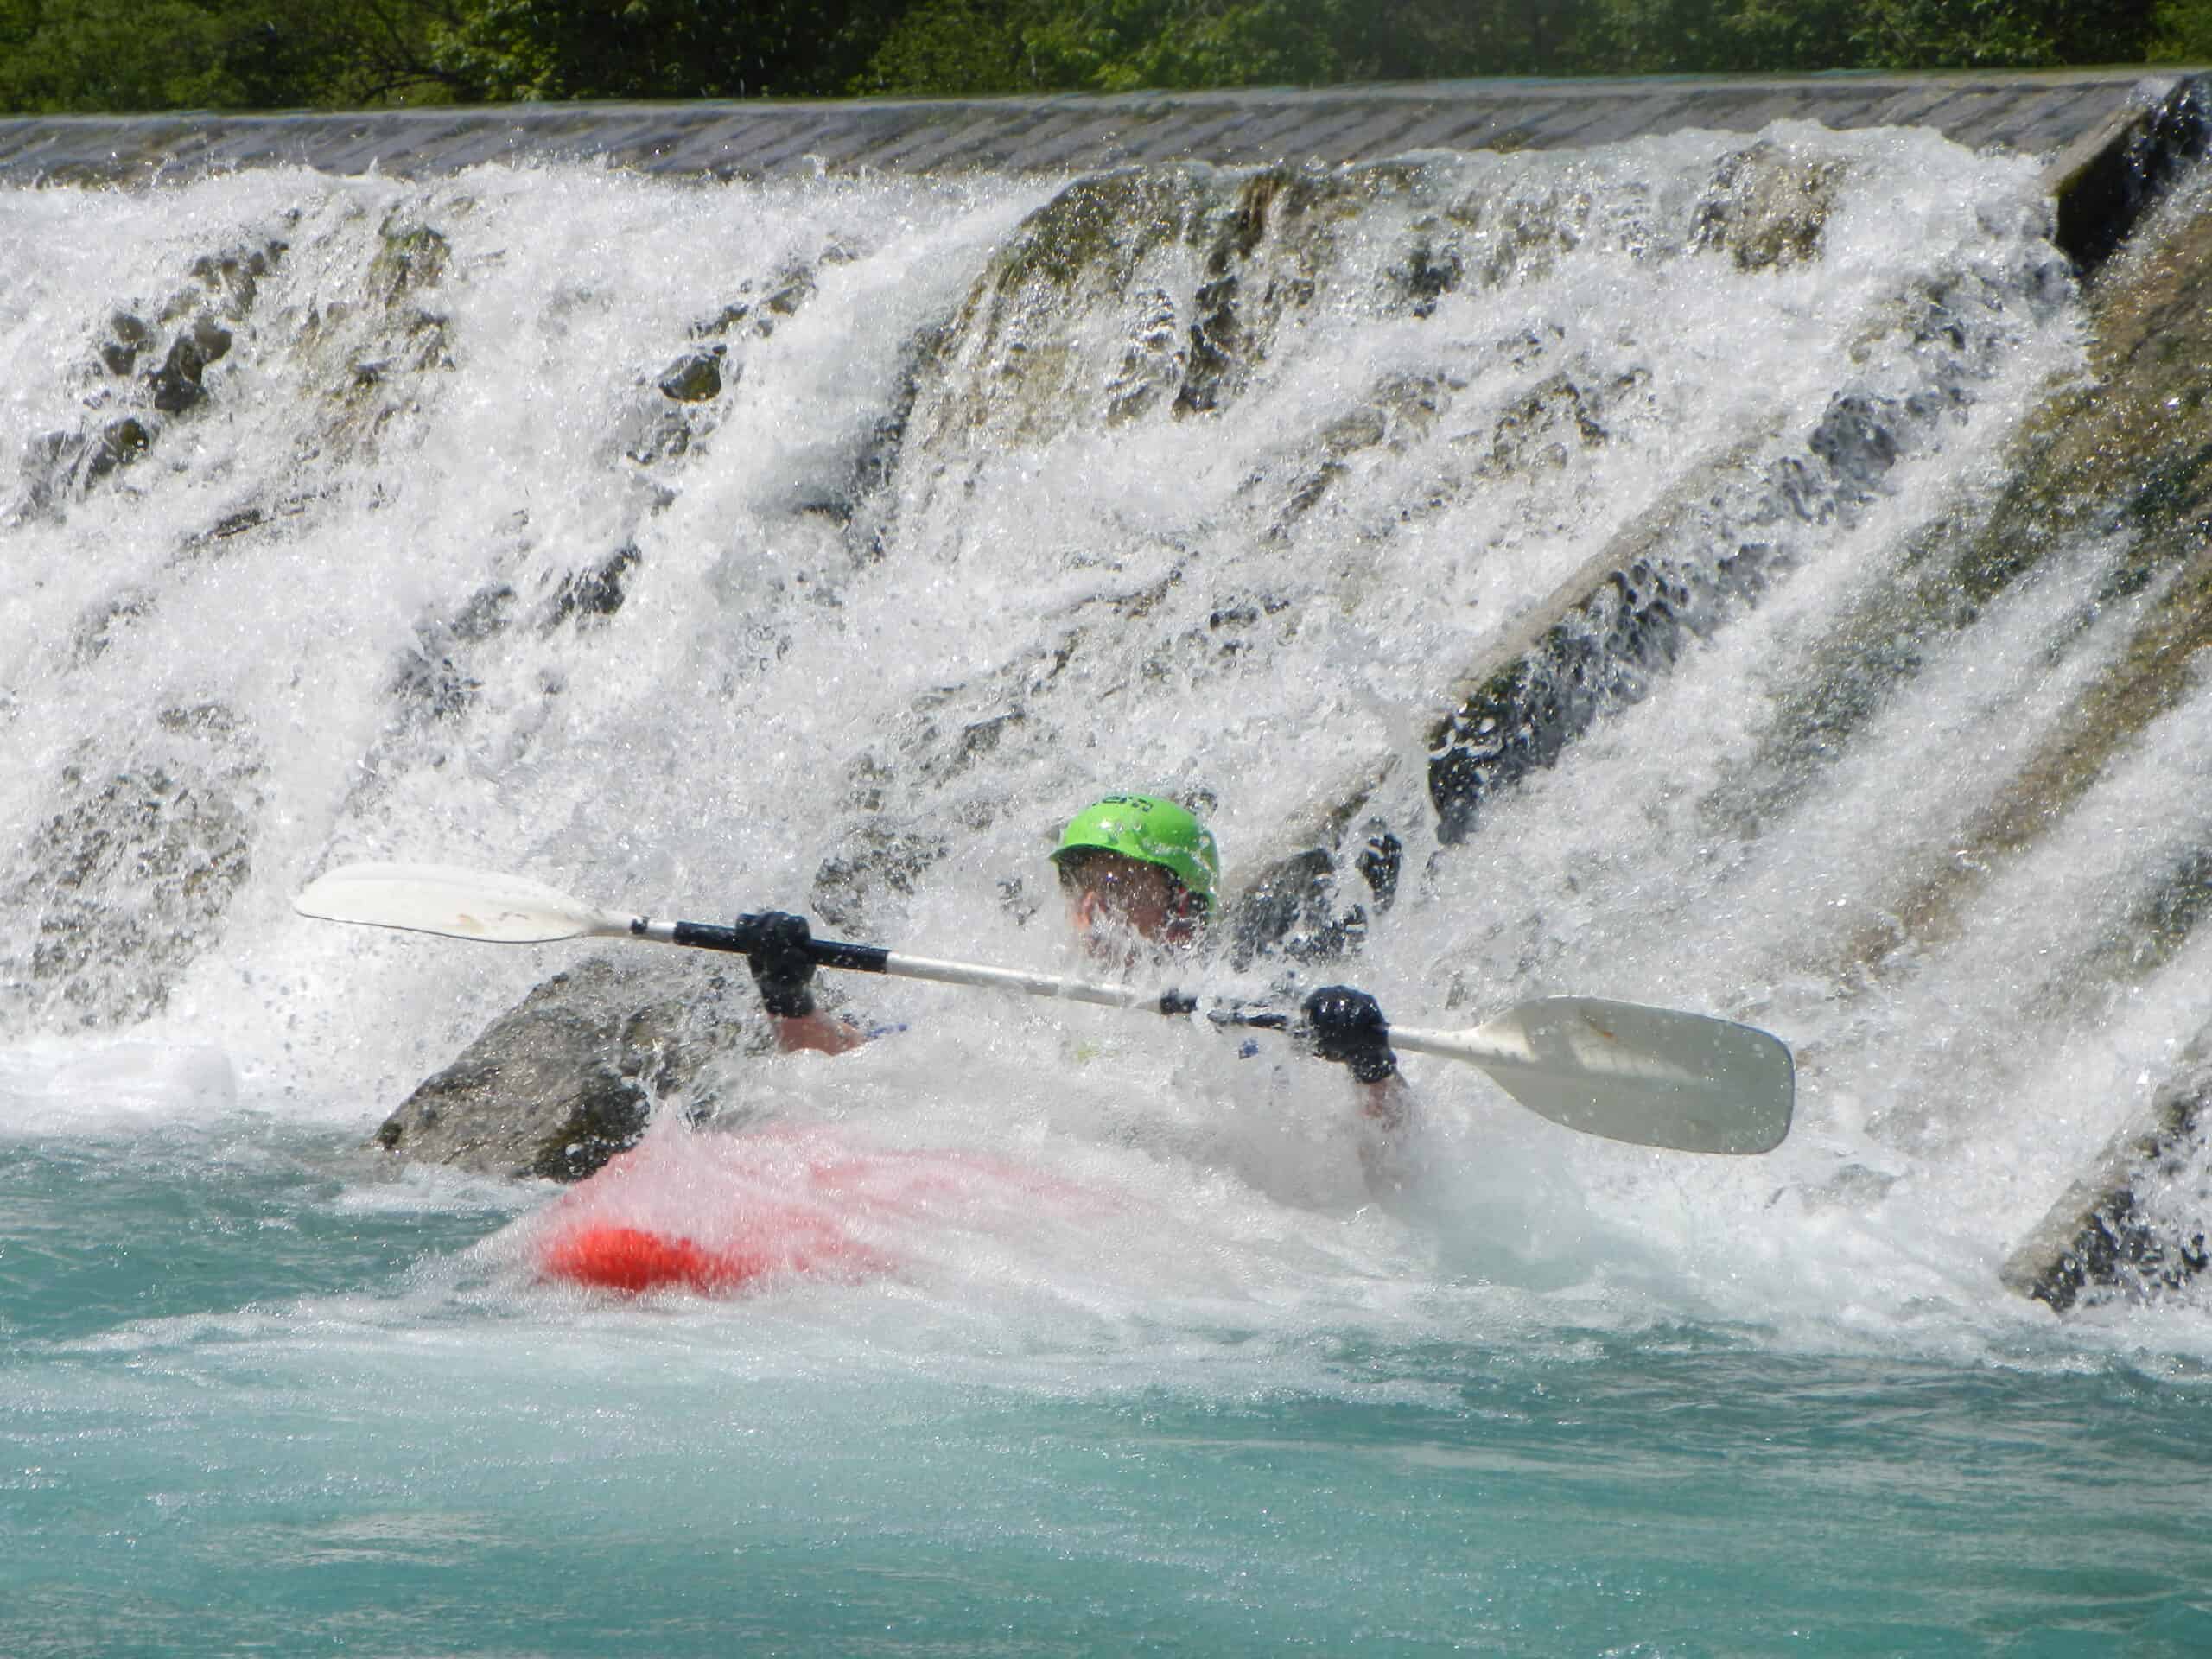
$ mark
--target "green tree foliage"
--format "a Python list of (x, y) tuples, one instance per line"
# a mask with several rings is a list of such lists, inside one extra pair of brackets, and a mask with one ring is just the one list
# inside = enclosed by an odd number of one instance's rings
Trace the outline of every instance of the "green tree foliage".
[(2150, 41), (2154, 0), (1596, 0), (1591, 57), (1614, 73), (1800, 73), (1845, 68), (1909, 70), (2031, 67), (2143, 60)]
[(283, 102), (297, 81), (310, 48), (306, 29), (276, 22), (267, 8), (239, 0), (11, 0), (0, 28), (6, 54), (0, 60), (0, 95), (11, 108), (55, 111), (159, 109), (191, 106), (237, 107)]
[(1025, 91), (1089, 91), (1422, 79), (1450, 75), (1584, 73), (1592, 67), (1581, 44), (1601, 6), (1597, 0), (914, 0), (897, 20), (856, 90), (971, 94)]
[(39, 111), (339, 106), (424, 101), (1094, 92), (1498, 75), (1777, 73), (1852, 68), (2004, 67), (2212, 57), (2212, 0), (0, 0), (0, 110)]
[(855, 85), (861, 90), (963, 94), (1070, 90), (1107, 92), (1147, 86), (1180, 88), (1252, 84), (1256, 79), (1290, 83), (1338, 78), (1341, 69), (1330, 29), (1344, 9), (1343, 0), (1231, 0), (1221, 4), (1192, 4), (1189, 0), (1103, 0), (1086, 5), (1059, 0), (920, 0), (899, 19)]
[[(938, 94), (1191, 86), (1487, 75), (1776, 73), (1853, 68), (2011, 67), (2143, 60), (2158, 0), (914, 0), (895, 22), (856, 89)], [(2212, 0), (2164, 0), (2167, 10), (2212, 12)]]
[(1874, 0), (1853, 37), (1866, 63), (1873, 67), (2040, 67), (2055, 61), (2055, 43), (2049, 29), (2048, 10), (1995, 0)]
[(445, 59), (442, 48), (464, 26), (472, 11), (467, 0), (344, 0), (318, 7), (329, 49), (321, 64), (312, 102), (345, 107), (390, 102), (482, 101), (487, 88)]
[(841, 93), (880, 44), (895, 16), (895, 0), (475, 0), (441, 41), (440, 61), (494, 99), (733, 98)]
[(2154, 10), (2150, 55), (2153, 60), (2212, 66), (2212, 0), (2160, 0)]
[(1862, 0), (1602, 0), (1592, 7), (1592, 55), (1611, 73), (1789, 73), (1866, 66), (1853, 35), (1871, 7)]
[(263, 0), (0, 0), (0, 109), (41, 111), (276, 108), (476, 96), (480, 91), (432, 61), (431, 43), (455, 20), (461, 0), (353, 0), (319, 7)]

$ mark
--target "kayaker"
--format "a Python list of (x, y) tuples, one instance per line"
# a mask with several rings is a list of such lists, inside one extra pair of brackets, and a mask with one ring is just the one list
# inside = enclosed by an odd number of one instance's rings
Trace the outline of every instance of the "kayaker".
[[(1160, 797), (1116, 793), (1096, 801), (1069, 821), (1052, 855), (1071, 925), (1094, 957), (1127, 970), (1145, 950), (1175, 957), (1200, 952), (1214, 915), (1221, 869), (1212, 834), (1188, 810)], [(1374, 997), (1351, 986), (1318, 988), (1303, 1000), (1298, 1036), (1316, 1058), (1347, 1067), (1367, 1116), (1385, 1129), (1395, 1128), (1407, 1116), (1407, 1094), (1388, 1039), (1388, 1024)], [(808, 950), (811, 932), (804, 918), (784, 912), (740, 918), (766, 931), (761, 948), (747, 957), (781, 1051), (841, 1053), (869, 1040), (861, 1028), (817, 1007), (810, 987), (816, 967)]]

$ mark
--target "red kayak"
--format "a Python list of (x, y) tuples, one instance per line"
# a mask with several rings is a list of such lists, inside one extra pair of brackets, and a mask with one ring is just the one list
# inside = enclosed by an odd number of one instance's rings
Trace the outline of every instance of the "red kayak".
[(933, 1235), (946, 1230), (1003, 1232), (1035, 1216), (1039, 1201), (1095, 1208), (1096, 1196), (997, 1159), (970, 1153), (874, 1148), (833, 1131), (815, 1128), (733, 1135), (673, 1131), (657, 1134), (565, 1193), (532, 1226), (534, 1265), (545, 1279), (627, 1294), (672, 1289), (720, 1294), (799, 1276), (850, 1281), (894, 1272)]
[(672, 1236), (615, 1222), (585, 1222), (556, 1233), (541, 1245), (538, 1267), (544, 1276), (589, 1287), (634, 1294), (664, 1288), (683, 1288), (707, 1294), (734, 1289), (774, 1273), (829, 1270), (849, 1273), (875, 1270), (873, 1255), (846, 1236), (810, 1218), (801, 1218), (788, 1225), (762, 1228), (755, 1239), (738, 1243), (706, 1244), (688, 1236)]

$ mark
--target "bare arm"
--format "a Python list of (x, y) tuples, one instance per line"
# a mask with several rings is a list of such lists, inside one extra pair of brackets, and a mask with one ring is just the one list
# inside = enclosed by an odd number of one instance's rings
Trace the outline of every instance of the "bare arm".
[(1399, 1075), (1395, 1054), (1388, 1045), (1388, 1023), (1372, 996), (1347, 986), (1319, 988), (1306, 999), (1301, 1010), (1306, 1039), (1317, 1058), (1347, 1067), (1363, 1116), (1387, 1135), (1401, 1129), (1410, 1116), (1411, 1093)]
[(793, 1017), (770, 1015), (778, 1048), (782, 1052), (816, 1052), (835, 1056), (861, 1046), (868, 1040), (868, 1035), (856, 1026), (837, 1015), (817, 1010)]
[(1377, 1082), (1353, 1084), (1361, 1102), (1362, 1115), (1386, 1135), (1394, 1135), (1403, 1128), (1411, 1117), (1412, 1093), (1402, 1077), (1394, 1074)]
[(836, 1056), (868, 1041), (868, 1033), (842, 1017), (818, 1008), (810, 987), (816, 968), (810, 950), (810, 930), (804, 918), (786, 912), (768, 912), (739, 918), (739, 925), (758, 937), (758, 945), (747, 958), (781, 1053), (807, 1051)]

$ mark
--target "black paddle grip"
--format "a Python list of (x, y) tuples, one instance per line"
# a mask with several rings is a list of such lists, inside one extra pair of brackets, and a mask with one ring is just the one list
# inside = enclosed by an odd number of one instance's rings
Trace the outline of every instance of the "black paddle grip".
[[(760, 942), (754, 930), (735, 926), (678, 921), (673, 925), (672, 939), (678, 945), (741, 954), (751, 954)], [(890, 952), (886, 948), (810, 938), (807, 950), (816, 966), (882, 974)]]

